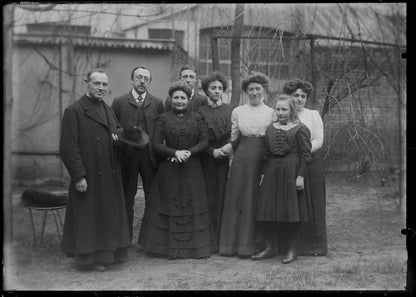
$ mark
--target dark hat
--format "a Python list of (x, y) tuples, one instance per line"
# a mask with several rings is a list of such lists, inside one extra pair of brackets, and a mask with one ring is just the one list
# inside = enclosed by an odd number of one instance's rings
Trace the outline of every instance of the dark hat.
[(145, 131), (138, 126), (131, 124), (128, 125), (124, 127), (123, 127), (119, 133), (117, 133), (119, 136), (119, 140), (123, 142), (131, 145), (135, 147), (142, 148), (146, 146), (149, 142), (150, 141), (149, 137)]

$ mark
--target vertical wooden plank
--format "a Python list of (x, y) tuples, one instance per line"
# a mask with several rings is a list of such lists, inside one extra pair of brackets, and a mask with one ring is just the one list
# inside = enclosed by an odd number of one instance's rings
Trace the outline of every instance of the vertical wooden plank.
[(240, 57), (241, 37), (243, 29), (244, 19), (244, 4), (238, 2), (235, 9), (235, 17), (233, 29), (233, 37), (231, 43), (231, 66), (232, 88), (231, 105), (235, 107), (239, 105), (240, 99), (241, 90), (240, 65)]
[(3, 59), (4, 91), (3, 103), (4, 121), (4, 145), (3, 184), (3, 206), (4, 228), (4, 239), (6, 244), (11, 242), (13, 239), (13, 209), (12, 192), (13, 174), (11, 158), (11, 128), (13, 99), (12, 88), (12, 65), (13, 35), (13, 22), (14, 4), (8, 4), (3, 7), (3, 38), (4, 42), (3, 45), (4, 55)]
[(316, 79), (315, 54), (315, 42), (314, 38), (311, 38), (310, 41), (310, 47), (311, 67), (311, 83), (313, 87), (313, 91), (311, 95), (312, 95), (310, 99), (312, 109), (315, 109), (318, 103), (316, 97), (316, 85), (317, 77)]
[(213, 71), (219, 71), (219, 59), (218, 44), (218, 40), (216, 37), (212, 37), (214, 38), (211, 38), (211, 47), (212, 59)]

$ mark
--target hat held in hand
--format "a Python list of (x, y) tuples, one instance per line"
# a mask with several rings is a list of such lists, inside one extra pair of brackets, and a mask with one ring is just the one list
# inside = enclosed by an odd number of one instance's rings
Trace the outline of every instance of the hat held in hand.
[(145, 131), (138, 126), (137, 126), (133, 124), (130, 124), (124, 127), (123, 127), (121, 135), (119, 137), (120, 141), (131, 145), (135, 147), (142, 148), (146, 146), (149, 142), (149, 137)]

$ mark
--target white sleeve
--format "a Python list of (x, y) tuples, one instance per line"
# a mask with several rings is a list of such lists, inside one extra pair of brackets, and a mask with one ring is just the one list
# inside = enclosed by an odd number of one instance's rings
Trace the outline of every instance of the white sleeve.
[(314, 110), (312, 110), (312, 117), (313, 127), (311, 131), (311, 139), (312, 147), (311, 151), (314, 152), (321, 148), (323, 144), (323, 139), (324, 135), (323, 128), (323, 123), (318, 111)]
[(236, 111), (236, 109), (235, 108), (232, 112), (231, 117), (231, 125), (232, 123), (231, 132), (231, 141), (232, 141), (236, 140), (239, 136), (240, 135), (240, 131), (238, 127), (238, 117)]

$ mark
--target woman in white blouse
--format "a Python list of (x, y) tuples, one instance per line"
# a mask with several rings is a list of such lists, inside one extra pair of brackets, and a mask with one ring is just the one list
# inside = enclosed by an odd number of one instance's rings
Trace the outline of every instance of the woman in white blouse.
[(323, 123), (318, 111), (305, 108), (306, 101), (313, 91), (313, 87), (309, 82), (298, 79), (291, 79), (283, 86), (283, 92), (293, 97), (297, 105), (297, 109), (299, 120), (308, 127), (311, 133), (312, 153), (312, 159), (309, 164), (305, 181), (310, 189), (311, 197), (315, 220), (309, 223), (302, 223), (298, 241), (298, 254), (309, 255), (326, 255), (327, 251), (326, 211), (326, 203), (325, 182), (323, 170), (322, 159), (320, 149), (323, 143)]
[(231, 140), (226, 149), (234, 149), (234, 155), (226, 188), (220, 234), (219, 254), (225, 256), (232, 256), (237, 255), (241, 258), (248, 258), (256, 251), (255, 240), (255, 222), (256, 198), (258, 193), (265, 146), (265, 129), (271, 124), (274, 110), (264, 103), (265, 93), (269, 84), (269, 78), (260, 72), (247, 77), (242, 82), (242, 90), (249, 96), (249, 103), (235, 108), (232, 112), (231, 119), (232, 123)]

